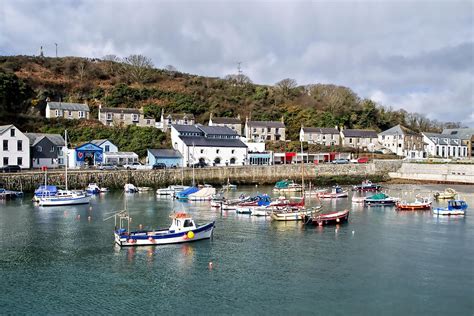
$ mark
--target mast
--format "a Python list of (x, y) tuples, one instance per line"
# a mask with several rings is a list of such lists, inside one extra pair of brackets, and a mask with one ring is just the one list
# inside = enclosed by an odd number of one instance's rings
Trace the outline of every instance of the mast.
[(65, 154), (66, 159), (65, 164), (65, 184), (66, 192), (68, 189), (68, 177), (67, 173), (68, 161), (68, 153), (67, 136), (67, 130), (65, 130)]
[(302, 181), (303, 197), (304, 195), (304, 162), (303, 149), (303, 145), (302, 141), (300, 142), (301, 146), (301, 173)]
[(193, 155), (192, 172), (192, 185), (194, 188), (195, 184), (195, 173), (194, 169), (195, 161), (195, 145), (193, 141)]

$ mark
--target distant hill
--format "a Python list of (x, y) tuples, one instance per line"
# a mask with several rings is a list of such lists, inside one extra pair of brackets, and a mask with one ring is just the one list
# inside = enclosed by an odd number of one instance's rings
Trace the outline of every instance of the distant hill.
[[(433, 122), (418, 114), (409, 113), (403, 110), (395, 111), (378, 105), (370, 100), (361, 98), (348, 88), (339, 86), (318, 84), (303, 86), (298, 86), (294, 80), (286, 79), (273, 86), (253, 84), (245, 75), (229, 75), (225, 79), (204, 77), (182, 73), (169, 66), (167, 70), (144, 66), (129, 60), (124, 61), (114, 56), (108, 56), (103, 59), (92, 59), (73, 57), (56, 58), (23, 56), (0, 57), (0, 123), (14, 123), (27, 128), (41, 130), (51, 130), (46, 121), (40, 117), (44, 110), (47, 98), (53, 101), (61, 100), (67, 102), (87, 102), (91, 108), (91, 118), (97, 118), (98, 104), (109, 107), (143, 107), (147, 114), (159, 117), (162, 109), (167, 113), (185, 112), (194, 114), (198, 123), (207, 123), (211, 111), (215, 116), (234, 117), (239, 114), (243, 119), (247, 116), (254, 120), (279, 120), (283, 117), (288, 129), (288, 138), (296, 140), (301, 126), (327, 127), (342, 126), (349, 128), (368, 128), (380, 131), (400, 123), (414, 130), (439, 131), (446, 126), (455, 126), (459, 124)], [(70, 122), (73, 126), (85, 123)]]

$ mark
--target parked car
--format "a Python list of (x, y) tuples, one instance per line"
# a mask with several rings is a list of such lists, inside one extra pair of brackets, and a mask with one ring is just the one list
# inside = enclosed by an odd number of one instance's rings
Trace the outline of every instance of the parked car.
[(340, 159), (336, 159), (331, 162), (333, 164), (348, 164), (349, 162), (349, 160), (347, 159), (338, 158)]
[(363, 163), (367, 163), (369, 162), (369, 158), (367, 157), (358, 157), (360, 158), (353, 159), (349, 162), (354, 163), (359, 163), (359, 164)]
[(165, 163), (157, 163), (153, 165), (152, 168), (153, 170), (158, 169), (166, 169), (166, 167), (167, 167)]
[(208, 164), (202, 161), (195, 163), (194, 166), (196, 168), (203, 168), (207, 166), (208, 166)]
[(4, 173), (10, 173), (21, 172), (21, 167), (17, 165), (6, 165), (8, 166), (3, 166), (0, 170)]
[(98, 167), (99, 170), (118, 170), (118, 166), (117, 165), (109, 164), (103, 164)]
[(137, 162), (133, 162), (132, 164), (128, 164), (124, 165), (124, 168), (128, 170), (140, 170), (151, 169), (151, 166), (147, 165), (142, 165), (141, 163)]

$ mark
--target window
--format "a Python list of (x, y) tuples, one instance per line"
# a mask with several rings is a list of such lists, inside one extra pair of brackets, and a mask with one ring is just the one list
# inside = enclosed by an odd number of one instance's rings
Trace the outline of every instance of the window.
[(351, 138), (349, 138), (349, 143), (352, 144), (353, 143), (353, 139)]
[(275, 128), (275, 134), (278, 134), (279, 132), (279, 128)]
[(262, 134), (265, 130), (264, 128), (261, 128), (261, 129)]
[(55, 111), (55, 116), (58, 117), (60, 116), (60, 111), (58, 110)]
[(110, 150), (110, 146), (109, 145), (105, 145), (105, 152), (109, 152)]
[(55, 148), (56, 147), (52, 146), (51, 145), (50, 152), (54, 152), (53, 153), (55, 152)]
[(235, 158), (231, 158), (230, 160), (230, 164), (235, 164), (236, 163), (236, 159)]
[(10, 131), (11, 137), (15, 137), (15, 130), (13, 127)]
[(216, 149), (216, 154), (219, 154), (219, 149)]
[(106, 119), (108, 120), (112, 120), (112, 113), (106, 113)]
[(3, 151), (8, 151), (8, 140), (3, 140)]
[(123, 120), (124, 119), (124, 115), (122, 112), (120, 115), (120, 119)]
[(326, 136), (324, 135), (322, 135), (322, 139), (325, 140), (326, 140)]
[(202, 155), (204, 153), (204, 149), (201, 149), (200, 152)]
[(257, 129), (256, 131), (256, 128), (253, 128), (253, 132), (256, 133)]
[(72, 117), (72, 111), (69, 110), (68, 113), (68, 117)]
[(22, 151), (22, 140), (17, 140), (17, 151)]
[(184, 125), (187, 125), (188, 124), (188, 120), (186, 118), (184, 121)]
[(137, 122), (138, 120), (138, 115), (136, 114), (132, 114), (132, 120), (133, 122)]
[(234, 154), (235, 152), (234, 148), (232, 151), (231, 149), (231, 153)]
[(168, 120), (168, 124), (171, 125), (172, 124), (172, 120), (170, 117)]
[(151, 122), (148, 118), (146, 121), (147, 126), (148, 124), (149, 126)]
[(22, 164), (22, 157), (17, 157), (17, 165), (21, 166)]
[(382, 135), (382, 140), (385, 140), (385, 135)]
[(84, 118), (85, 117), (84, 112), (85, 111), (79, 111), (78, 114), (79, 118)]
[(9, 158), (8, 157), (4, 157), (3, 160), (3, 164), (4, 166), (9, 165)]
[(267, 132), (270, 133), (271, 132), (271, 128), (269, 127), (267, 127)]
[(37, 146), (36, 149), (37, 152), (42, 152), (42, 147), (41, 146)]

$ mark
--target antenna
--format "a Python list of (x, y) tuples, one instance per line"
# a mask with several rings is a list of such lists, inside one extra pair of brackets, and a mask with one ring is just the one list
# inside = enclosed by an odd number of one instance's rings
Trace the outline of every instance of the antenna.
[(56, 59), (58, 56), (58, 44), (57, 43), (53, 43), (55, 44), (56, 55)]
[(239, 77), (241, 74), (242, 76), (242, 71), (241, 66), (242, 62), (240, 61), (237, 62), (237, 68)]

